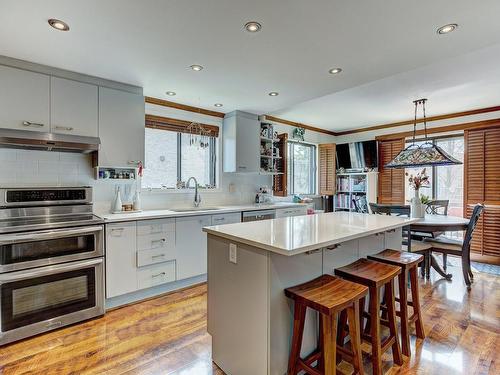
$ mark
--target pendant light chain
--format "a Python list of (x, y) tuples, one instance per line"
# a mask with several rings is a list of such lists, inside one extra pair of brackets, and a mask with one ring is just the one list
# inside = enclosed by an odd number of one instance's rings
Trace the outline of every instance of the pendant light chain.
[(423, 114), (424, 128), (424, 133), (425, 139), (427, 142), (427, 130), (426, 117), (426, 113), (425, 104), (427, 100), (428, 99), (421, 99), (422, 106), (423, 110)]

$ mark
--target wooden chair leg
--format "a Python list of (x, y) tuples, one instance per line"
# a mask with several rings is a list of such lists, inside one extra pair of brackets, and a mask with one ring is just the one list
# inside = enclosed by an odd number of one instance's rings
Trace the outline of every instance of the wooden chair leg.
[(431, 251), (427, 251), (425, 254), (425, 269), (426, 279), (429, 280), (430, 278), (431, 259), (432, 253)]
[(392, 346), (393, 358), (394, 363), (398, 365), (402, 365), (403, 363), (399, 342), (399, 338), (397, 329), (397, 325), (395, 307), (394, 284), (394, 280), (392, 280), (385, 285), (386, 291), (385, 295), (387, 296), (387, 308), (389, 325), (390, 335), (394, 337), (394, 342)]
[(447, 254), (445, 253), (442, 254), (443, 264), (443, 270), (446, 271), (447, 269)]
[(333, 314), (330, 316), (321, 314), (321, 318), (323, 321), (323, 357), (324, 375), (336, 375), (336, 349), (337, 327), (337, 314)]
[(468, 260), (464, 257), (462, 257), (462, 269), (464, 280), (467, 286), (467, 289), (470, 290), (471, 288), (471, 281), (469, 277), (469, 267)]
[(410, 280), (411, 290), (413, 309), (413, 313), (417, 315), (417, 320), (415, 321), (416, 333), (417, 337), (421, 339), (425, 339), (425, 334), (422, 317), (421, 312), (420, 300), (419, 295), (419, 289), (417, 277), (417, 272), (415, 268), (410, 270)]
[(353, 354), (352, 364), (354, 368), (354, 374), (364, 375), (362, 356), (361, 349), (361, 341), (360, 334), (361, 332), (359, 322), (359, 302), (355, 302), (353, 305), (347, 308), (347, 313), (349, 324), (349, 332), (351, 345), (351, 349)]
[(468, 264), (469, 268), (468, 266), (469, 275), (472, 283), (474, 280), (474, 276), (472, 272), (471, 263), (470, 258), (468, 261)]
[(373, 375), (382, 375), (381, 345), (380, 322), (380, 294), (379, 289), (375, 287), (371, 287), (369, 291), (370, 298), (369, 301), (369, 313), (371, 317), (370, 321), (370, 325), (372, 350), (372, 355)]
[(405, 356), (410, 357), (411, 355), (409, 328), (408, 315), (408, 291), (407, 287), (408, 279), (408, 274), (404, 269), (398, 277), (399, 297), (401, 332), (402, 348), (402, 352)]
[(294, 314), (293, 331), (292, 338), (291, 349), (288, 366), (288, 375), (296, 375), (298, 372), (297, 364), (300, 356), (301, 345), (303, 336), (304, 326), (305, 322), (306, 306), (302, 304), (295, 302), (294, 307)]
[(318, 341), (317, 345), (320, 356), (317, 362), (317, 368), (320, 372), (324, 372), (324, 364), (323, 355), (324, 351), (323, 344), (323, 320), (319, 314), (318, 316), (319, 324), (319, 328)]

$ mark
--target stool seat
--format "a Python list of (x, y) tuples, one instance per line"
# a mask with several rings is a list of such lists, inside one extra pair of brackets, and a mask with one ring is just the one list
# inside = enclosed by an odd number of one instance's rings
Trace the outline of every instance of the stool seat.
[(290, 298), (302, 303), (326, 315), (330, 315), (334, 312), (340, 311), (365, 296), (368, 292), (368, 287), (331, 275), (325, 274), (313, 280), (290, 288), (285, 289), (285, 295)]
[(400, 273), (402, 268), (395, 266), (362, 258), (344, 267), (335, 269), (335, 275), (370, 286), (375, 286), (377, 287), (385, 284), (396, 277)]
[(368, 256), (368, 259), (382, 262), (396, 266), (405, 267), (411, 267), (418, 264), (423, 261), (424, 257), (422, 254), (413, 253), (409, 252), (401, 251), (391, 249), (388, 249), (376, 254)]

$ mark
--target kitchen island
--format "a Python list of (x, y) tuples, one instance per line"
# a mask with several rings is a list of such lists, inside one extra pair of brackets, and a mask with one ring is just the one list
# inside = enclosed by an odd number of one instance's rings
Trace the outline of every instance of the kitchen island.
[[(212, 336), (212, 359), (225, 373), (235, 375), (282, 375), (286, 373), (293, 318), (293, 303), (284, 296), (284, 289), (313, 279), (325, 273), (332, 274), (334, 269), (387, 248), (401, 249), (402, 227), (408, 225), (416, 220), (390, 216), (338, 212), (314, 215), (290, 217), (256, 222), (231, 224), (203, 228), (208, 235), (208, 331)], [(317, 340), (317, 314), (308, 310), (302, 348), (304, 356), (314, 350)]]

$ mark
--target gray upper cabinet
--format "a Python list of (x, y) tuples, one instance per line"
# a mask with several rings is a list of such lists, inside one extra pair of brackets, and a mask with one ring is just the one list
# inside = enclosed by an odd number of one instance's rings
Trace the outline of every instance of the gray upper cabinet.
[(144, 96), (137, 94), (103, 87), (99, 87), (99, 135), (101, 142), (101, 148), (99, 152), (98, 163), (99, 166), (131, 167), (136, 166), (138, 161), (144, 161), (145, 127), (145, 109)]
[(240, 111), (234, 111), (225, 115), (223, 125), (223, 172), (256, 173), (260, 171), (260, 123), (257, 115)]
[(46, 75), (18, 69), (4, 66), (0, 66), (0, 128), (19, 129), (48, 132), (50, 128), (49, 120), (50, 78)]
[(56, 133), (98, 137), (98, 87), (94, 85), (56, 77), (51, 77), (51, 102), (50, 106), (51, 114), (51, 132)]

